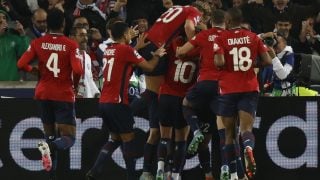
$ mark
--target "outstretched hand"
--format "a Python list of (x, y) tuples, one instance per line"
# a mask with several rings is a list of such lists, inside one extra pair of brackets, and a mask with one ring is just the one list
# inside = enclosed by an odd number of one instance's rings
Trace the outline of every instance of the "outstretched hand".
[(152, 54), (155, 56), (157, 56), (161, 57), (165, 55), (166, 53), (167, 55), (166, 50), (164, 47), (164, 45), (163, 45)]
[(129, 30), (131, 38), (132, 39), (137, 36), (139, 35), (138, 26), (138, 25), (134, 26), (135, 27), (131, 26)]
[(145, 47), (149, 44), (150, 44), (150, 41), (147, 41), (146, 43), (147, 34), (143, 33), (139, 35), (137, 39), (137, 44), (136, 42), (135, 49), (137, 50), (141, 49)]

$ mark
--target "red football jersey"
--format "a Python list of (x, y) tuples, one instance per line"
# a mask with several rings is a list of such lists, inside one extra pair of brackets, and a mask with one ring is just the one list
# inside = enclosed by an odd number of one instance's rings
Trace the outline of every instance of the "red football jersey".
[(201, 14), (195, 7), (189, 6), (173, 6), (173, 7), (169, 9), (161, 15), (150, 29), (148, 32), (148, 36), (147, 38), (157, 46), (159, 47), (171, 40), (182, 32), (184, 32), (184, 26), (185, 22), (187, 19), (192, 20), (195, 25), (196, 26), (200, 20), (201, 16)]
[(267, 51), (267, 47), (263, 43), (259, 37), (255, 34), (247, 30), (242, 29), (234, 29), (221, 33), (213, 47), (214, 51), (219, 54), (224, 54), (225, 60), (225, 69), (221, 73), (221, 78), (219, 81), (220, 93), (223, 94), (235, 93), (244, 92), (259, 91), (259, 87), (257, 77), (254, 71), (254, 69), (256, 62), (257, 56)]
[(200, 52), (201, 57), (200, 60), (200, 66), (198, 78), (198, 81), (209, 80), (213, 80), (217, 81), (218, 80), (220, 71), (218, 70), (214, 64), (214, 53), (213, 48), (209, 48), (213, 46), (213, 44), (214, 40), (219, 36), (221, 32), (225, 31), (224, 29), (218, 28), (213, 28), (206, 30), (202, 31), (195, 36), (189, 41), (193, 46), (198, 47), (199, 47), (201, 51)]
[(39, 38), (32, 41), (27, 51), (21, 57), (18, 62), (18, 67), (23, 69), (27, 71), (31, 71), (32, 67), (28, 63), (35, 58), (39, 59), (38, 66), (40, 73), (40, 79), (36, 87), (35, 92), (35, 98), (42, 100), (50, 100), (61, 101), (74, 102), (75, 98), (73, 88), (72, 71), (74, 75), (81, 76), (83, 72), (81, 61), (82, 57), (79, 52), (78, 45), (76, 42), (62, 35), (58, 34), (48, 34), (44, 36)]
[(132, 74), (132, 65), (140, 63), (145, 60), (138, 54), (138, 52), (128, 45), (114, 43), (106, 48), (103, 60), (104, 62), (104, 68), (103, 66), (104, 72), (104, 83), (100, 99), (100, 103), (121, 103), (128, 104), (128, 94), (129, 80)]
[(181, 59), (175, 57), (176, 48), (183, 45), (185, 41), (180, 37), (176, 37), (171, 44), (167, 52), (169, 60), (168, 69), (167, 73), (165, 75), (165, 79), (164, 83), (160, 87), (160, 94), (166, 94), (175, 96), (184, 97), (188, 89), (195, 83), (198, 69), (198, 63), (199, 51), (200, 50), (196, 49), (187, 54), (185, 58)]

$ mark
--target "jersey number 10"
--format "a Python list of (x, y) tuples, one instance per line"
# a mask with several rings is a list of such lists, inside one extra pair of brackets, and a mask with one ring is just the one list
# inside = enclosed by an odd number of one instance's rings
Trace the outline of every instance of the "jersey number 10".
[[(196, 67), (195, 63), (188, 61), (184, 62), (180, 60), (177, 60), (173, 62), (177, 65), (175, 72), (174, 81), (176, 82), (189, 83), (192, 81), (193, 75), (196, 69)], [(184, 77), (187, 66), (190, 66), (191, 68), (189, 75), (187, 78)]]

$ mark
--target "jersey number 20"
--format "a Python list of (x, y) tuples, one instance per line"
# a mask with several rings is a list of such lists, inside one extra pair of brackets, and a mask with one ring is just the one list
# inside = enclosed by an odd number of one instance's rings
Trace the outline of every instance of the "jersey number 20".
[(178, 6), (179, 7), (175, 7), (171, 8), (161, 15), (161, 17), (157, 19), (157, 23), (158, 22), (162, 21), (164, 23), (168, 23), (175, 19), (183, 10), (183, 8)]

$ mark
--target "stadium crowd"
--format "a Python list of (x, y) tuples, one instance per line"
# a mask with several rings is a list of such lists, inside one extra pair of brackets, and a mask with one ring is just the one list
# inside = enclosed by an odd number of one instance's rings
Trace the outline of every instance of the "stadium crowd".
[[(180, 179), (187, 154), (197, 154), (206, 179), (236, 180), (241, 179), (254, 179), (256, 168), (254, 153), (255, 138), (252, 129), (259, 95), (276, 96), (316, 96), (318, 92), (309, 88), (312, 80), (300, 77), (299, 73), (303, 67), (299, 66), (303, 60), (308, 55), (319, 62), (320, 48), (320, 0), (187, 0), (183, 1), (161, 0), (0, 0), (0, 81), (38, 81), (35, 96), (42, 106), (42, 120), (47, 141), (39, 143), (44, 169), (50, 172), (50, 178), (54, 179), (56, 151), (69, 149), (75, 142), (74, 102), (76, 97), (92, 98), (99, 97), (99, 109), (110, 134), (109, 140), (102, 148), (95, 163), (86, 176), (88, 180), (97, 179), (103, 170), (105, 162), (117, 148), (121, 147), (127, 168), (128, 179), (137, 179), (135, 167), (135, 149), (133, 127), (133, 116), (145, 103), (150, 123), (150, 132), (145, 147), (143, 171), (139, 179)], [(221, 158), (222, 162), (220, 177), (213, 176), (208, 144), (211, 140), (213, 131), (218, 131), (220, 144)], [(189, 133), (193, 135), (191, 142), (187, 144)], [(60, 136), (56, 136), (54, 128), (58, 128)], [(154, 170), (153, 161), (158, 162)]]
[[(67, 1), (49, 0), (1, 0), (0, 6), (2, 17), (6, 17), (7, 24), (2, 23), (2, 41), (0, 60), (1, 66), (0, 77), (0, 81), (37, 81), (38, 77), (33, 74), (21, 72), (15, 64), (21, 55), (27, 48), (30, 43), (33, 39), (44, 35), (47, 30), (46, 23), (46, 10), (56, 7), (60, 9), (64, 12), (66, 19), (66, 27), (64, 33), (69, 36), (72, 25), (83, 25), (88, 30), (87, 51), (90, 56), (92, 67), (92, 77), (100, 89), (101, 83), (98, 83), (100, 67), (102, 63), (99, 54), (98, 46), (109, 37), (105, 24), (115, 17), (121, 18), (131, 26), (139, 25), (136, 30), (141, 34), (147, 30), (163, 12), (173, 4), (178, 5), (185, 5), (189, 4), (195, 0), (178, 1), (142, 0), (130, 1), (102, 0), (71, 0)], [(244, 25), (252, 31), (260, 35), (261, 38), (271, 42), (276, 33), (285, 35), (284, 41), (286, 45), (279, 48), (277, 54), (281, 52), (287, 52), (299, 59), (302, 57), (298, 54), (310, 54), (318, 56), (320, 53), (320, 48), (319, 23), (320, 21), (318, 1), (286, 0), (282, 1), (262, 0), (213, 0), (208, 1), (210, 8), (226, 10), (231, 7), (239, 7), (243, 10), (244, 20)], [(267, 68), (259, 73), (261, 92), (270, 95), (275, 84), (276, 89), (279, 89), (279, 80), (282, 81), (282, 87), (288, 87), (288, 82), (278, 77), (273, 77), (271, 70)], [(287, 67), (294, 66), (294, 61), (287, 59), (288, 54), (282, 57), (284, 53), (278, 57), (285, 63), (287, 61)], [(309, 87), (310, 83), (303, 80), (299, 80), (298, 84), (302, 84)], [(289, 81), (296, 81), (291, 75)], [(315, 95), (311, 92), (306, 94), (309, 95)], [(10, 29), (5, 35), (3, 33)]]

